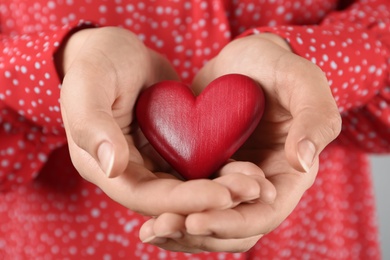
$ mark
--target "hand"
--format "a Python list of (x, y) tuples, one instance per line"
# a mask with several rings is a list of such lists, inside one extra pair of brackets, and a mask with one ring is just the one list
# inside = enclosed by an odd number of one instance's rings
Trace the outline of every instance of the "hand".
[[(243, 146), (233, 157), (237, 160), (251, 162), (258, 166), (247, 165), (241, 171), (249, 172), (253, 175), (263, 174), (276, 188), (276, 200), (270, 204), (257, 200), (252, 203), (242, 203), (233, 208), (222, 210), (213, 210), (185, 215), (166, 213), (145, 223), (140, 232), (140, 237), (150, 243), (169, 250), (190, 252), (215, 251), (241, 252), (250, 249), (263, 235), (272, 231), (293, 211), (304, 193), (313, 183), (318, 172), (319, 154), (339, 133), (341, 128), (341, 119), (323, 72), (312, 63), (292, 53), (286, 42), (278, 36), (271, 34), (261, 34), (238, 39), (227, 45), (216, 58), (212, 60), (200, 71), (194, 82), (194, 88), (198, 93), (210, 82), (217, 77), (229, 73), (240, 73), (250, 76), (262, 85), (266, 96), (266, 106), (265, 113), (257, 129)], [(236, 167), (229, 166), (221, 175), (228, 175), (236, 171)]]
[[(178, 78), (170, 63), (160, 55), (144, 46), (133, 33), (119, 28), (107, 27), (81, 30), (72, 35), (57, 54), (56, 59), (60, 73), (64, 74), (61, 96), (61, 109), (72, 162), (83, 178), (99, 186), (112, 199), (137, 212), (151, 216), (169, 212), (185, 214), (207, 210), (228, 208), (243, 201), (260, 197), (260, 189), (258, 180), (247, 176), (233, 175), (213, 181), (209, 180), (201, 180), (185, 182), (169, 174), (172, 170), (157, 154), (144, 137), (134, 122), (134, 105), (141, 89), (161, 80)], [(245, 184), (245, 188), (237, 189), (233, 184), (239, 179)]]

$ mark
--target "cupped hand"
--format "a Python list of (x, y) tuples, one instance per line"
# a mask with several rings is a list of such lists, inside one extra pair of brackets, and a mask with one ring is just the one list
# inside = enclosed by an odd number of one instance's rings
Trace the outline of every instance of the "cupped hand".
[[(193, 88), (199, 93), (210, 82), (219, 76), (230, 73), (240, 73), (251, 77), (262, 85), (266, 98), (266, 108), (263, 118), (254, 133), (234, 156), (235, 160), (252, 162), (256, 167), (243, 170), (259, 176), (263, 173), (276, 189), (276, 197), (273, 203), (256, 200), (251, 203), (241, 203), (235, 207), (222, 210), (213, 210), (185, 215), (167, 213), (145, 223), (140, 232), (140, 237), (145, 241), (163, 248), (175, 251), (195, 252), (206, 251), (219, 251), (240, 252), (248, 250), (264, 235), (275, 229), (294, 209), (307, 189), (313, 184), (318, 170), (320, 152), (337, 137), (341, 129), (341, 119), (324, 73), (314, 64), (294, 54), (283, 39), (273, 34), (260, 34), (238, 39), (229, 44), (212, 60), (202, 69), (195, 79)], [(235, 167), (229, 167), (222, 175), (228, 175), (238, 171)]]
[[(61, 109), (72, 162), (82, 177), (98, 186), (111, 198), (128, 208), (140, 213), (153, 216), (168, 212), (187, 214), (212, 209), (228, 208), (243, 201), (258, 198), (260, 193), (259, 183), (257, 179), (237, 174), (221, 178), (216, 181), (206, 180), (197, 180), (185, 182), (171, 174), (171, 169), (154, 150), (141, 133), (134, 120), (134, 106), (137, 98), (142, 89), (158, 81), (178, 78), (174, 70), (165, 58), (144, 46), (142, 42), (132, 33), (123, 29), (111, 27), (84, 29), (73, 34), (62, 47), (56, 56), (59, 72), (64, 75), (61, 93)], [(245, 188), (237, 189), (233, 184), (239, 179), (245, 184)]]

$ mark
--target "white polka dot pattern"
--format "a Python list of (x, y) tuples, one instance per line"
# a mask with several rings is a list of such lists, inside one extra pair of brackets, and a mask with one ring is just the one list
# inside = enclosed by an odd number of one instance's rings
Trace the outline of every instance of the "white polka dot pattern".
[[(389, 152), (390, 127), (390, 6), (387, 0), (358, 0), (345, 10), (332, 12), (348, 1), (298, 0), (212, 0), (174, 1), (118, 0), (112, 1), (76, 0), (5, 0), (0, 3), (1, 44), (0, 71), (0, 259), (242, 259), (380, 259), (374, 203), (368, 163), (364, 152)], [(193, 255), (165, 251), (139, 242), (138, 230), (144, 218), (112, 202), (101, 190), (81, 179), (71, 165), (66, 147), (58, 148), (66, 143), (58, 102), (60, 83), (52, 56), (70, 31), (88, 22), (101, 26), (119, 26), (132, 30), (146, 45), (167, 56), (185, 83), (189, 83), (198, 70), (234, 37), (264, 32), (273, 32), (286, 38), (296, 53), (321, 67), (328, 78), (334, 96), (344, 120), (342, 135), (322, 153), (319, 175), (313, 188), (308, 191), (297, 208), (279, 228), (266, 236), (249, 252), (240, 254), (216, 253)]]

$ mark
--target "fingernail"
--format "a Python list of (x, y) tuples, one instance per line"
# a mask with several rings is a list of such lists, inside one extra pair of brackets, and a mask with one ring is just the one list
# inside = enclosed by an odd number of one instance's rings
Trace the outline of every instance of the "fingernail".
[(311, 167), (313, 163), (314, 157), (316, 152), (315, 145), (310, 141), (306, 139), (304, 139), (298, 143), (298, 159), (302, 167), (305, 171), (305, 172), (309, 172)]
[(101, 168), (108, 178), (109, 177), (110, 177), (114, 162), (115, 154), (114, 155), (114, 150), (112, 144), (106, 141), (101, 144), (100, 145), (98, 149), (97, 154), (100, 165)]

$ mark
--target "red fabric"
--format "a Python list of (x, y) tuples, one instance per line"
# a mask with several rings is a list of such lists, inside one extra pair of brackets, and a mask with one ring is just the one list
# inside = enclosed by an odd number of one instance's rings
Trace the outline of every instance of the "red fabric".
[[(290, 0), (193, 1), (65, 0), (50, 1), (4, 0), (0, 4), (1, 45), (0, 70), (0, 259), (217, 259), (380, 259), (374, 200), (369, 165), (366, 156), (368, 152), (390, 152), (390, 78), (389, 74), (390, 48), (390, 3), (385, 0), (358, 0), (346, 9), (334, 11), (346, 3), (333, 0)], [(72, 167), (66, 147), (66, 140), (59, 110), (59, 80), (53, 61), (53, 54), (69, 32), (84, 21), (90, 21), (101, 26), (121, 26), (136, 32), (146, 45), (167, 56), (185, 82), (189, 82), (206, 61), (213, 57), (235, 36), (267, 31), (276, 33), (286, 38), (296, 53), (319, 65), (327, 75), (334, 95), (343, 117), (343, 130), (339, 138), (322, 153), (320, 171), (314, 186), (305, 194), (297, 208), (281, 226), (265, 237), (249, 252), (241, 254), (220, 253), (192, 255), (164, 251), (140, 242), (137, 236), (143, 218), (112, 201), (98, 188), (82, 179)]]

